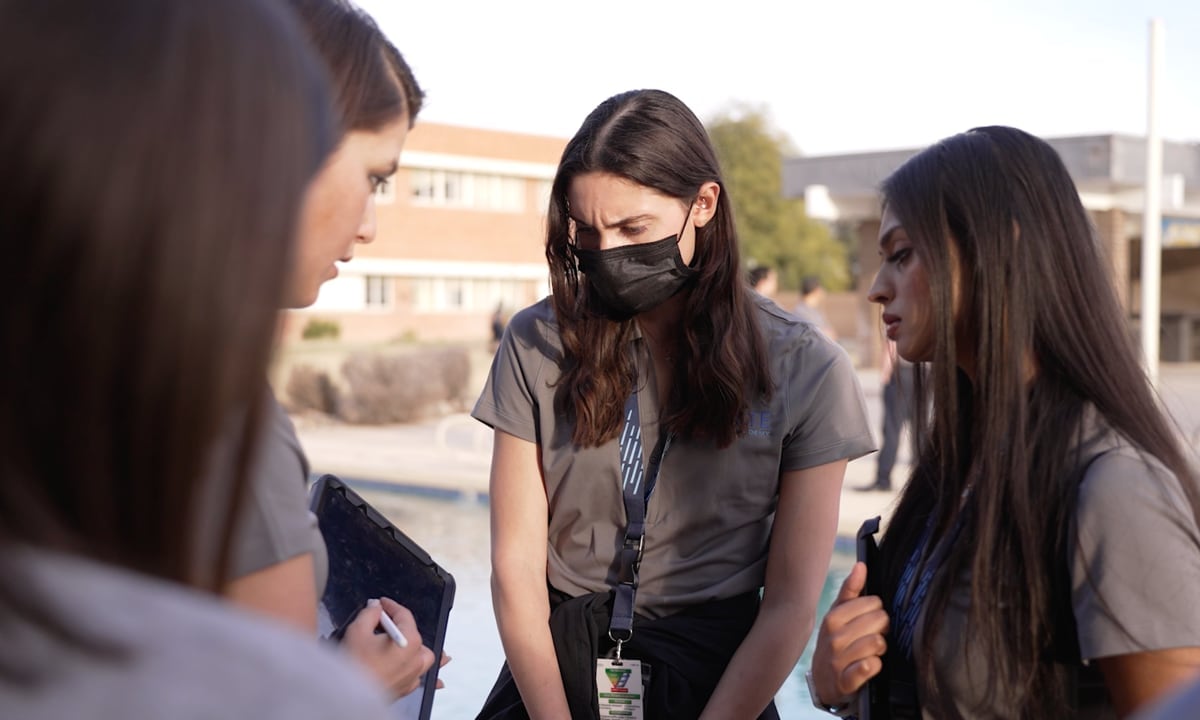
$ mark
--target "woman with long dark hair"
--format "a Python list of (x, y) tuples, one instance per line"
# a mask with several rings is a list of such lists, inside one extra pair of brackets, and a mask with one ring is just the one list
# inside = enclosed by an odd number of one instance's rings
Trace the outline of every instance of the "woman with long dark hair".
[[(133, 0), (99, 4), (84, 0), (0, 0), (0, 160), (9, 179), (0, 195), (0, 234), (8, 254), (0, 283), (0, 598), (0, 715), (9, 718), (282, 718), (385, 717), (384, 695), (356, 669), (308, 640), (240, 612), (214, 595), (224, 583), (250, 450), (256, 445), (273, 327), (286, 285), (304, 191), (335, 141), (326, 76), (287, 9), (267, 0)], [(227, 432), (230, 417), (241, 418), (224, 473), (208, 473), (212, 448)]]
[(702, 124), (682, 102), (664, 91), (642, 90), (615, 95), (594, 109), (565, 149), (552, 186), (546, 245), (553, 295), (513, 316), (473, 415), (496, 429), (491, 478), (493, 601), (507, 663), (481, 717), (589, 718), (611, 694), (644, 693), (645, 717), (777, 717), (772, 698), (789, 674), (809, 637), (835, 534), (841, 485), (847, 461), (874, 448), (857, 379), (846, 354), (811, 325), (798, 321), (749, 288), (741, 268), (734, 217), (712, 144)]
[[(374, 194), (396, 171), (401, 150), (422, 106), (423, 94), (407, 62), (367, 13), (346, 0), (286, 0), (330, 76), (337, 122), (337, 142), (308, 189), (301, 217), (297, 255), (288, 279), (283, 306), (298, 309), (315, 303), (322, 284), (337, 276), (336, 263), (352, 260), (356, 245), (373, 242), (376, 232)], [(316, 637), (318, 602), (326, 583), (327, 563), (325, 543), (307, 504), (308, 463), (290, 420), (272, 395), (268, 399), (268, 424), (254, 459), (246, 509), (236, 540), (232, 580), (225, 593), (238, 604), (289, 623)], [(386, 611), (406, 637), (420, 637), (410, 610), (384, 597), (379, 606), (364, 608), (351, 624), (341, 646), (357, 658), (396, 698), (412, 692), (434, 660), (432, 651), (418, 643), (399, 648), (385, 635), (372, 632)]]
[(1052, 718), (1124, 715), (1200, 671), (1200, 609), (1187, 599), (1200, 589), (1200, 551), (1195, 473), (1145, 377), (1092, 226), (1062, 160), (1047, 143), (1014, 128), (984, 127), (946, 139), (910, 159), (883, 183), (884, 212), (879, 238), (883, 264), (870, 291), (900, 358), (922, 364), (916, 407), (931, 397), (932, 414), (915, 416), (923, 449), (883, 538), (880, 565), (869, 570), (882, 595), (861, 595), (868, 573), (856, 565), (821, 628), (813, 664), (814, 693), (823, 704), (842, 705), (882, 668), (889, 684), (881, 688), (893, 717)]

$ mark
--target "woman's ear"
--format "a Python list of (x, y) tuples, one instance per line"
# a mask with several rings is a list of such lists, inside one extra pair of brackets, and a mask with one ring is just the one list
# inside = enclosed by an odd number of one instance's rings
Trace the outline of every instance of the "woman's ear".
[(698, 228), (703, 226), (715, 216), (717, 204), (721, 189), (717, 182), (709, 181), (702, 185), (693, 204), (693, 224)]

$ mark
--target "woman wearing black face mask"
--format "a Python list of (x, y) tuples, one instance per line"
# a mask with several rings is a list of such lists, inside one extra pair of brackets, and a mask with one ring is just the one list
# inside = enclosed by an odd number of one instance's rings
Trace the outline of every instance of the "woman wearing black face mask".
[(673, 96), (659, 91), (633, 91), (610, 98), (592, 112), (565, 150), (554, 181), (548, 217), (547, 251), (554, 296), (514, 315), (473, 415), (496, 429), (491, 481), (493, 601), (508, 662), (480, 717), (598, 717), (600, 703), (642, 704), (643, 717), (778, 717), (771, 700), (798, 660), (812, 627), (835, 535), (839, 493), (847, 461), (874, 449), (860, 389), (847, 356), (811, 326), (784, 313), (744, 285), (731, 211), (710, 140), (694, 114)]

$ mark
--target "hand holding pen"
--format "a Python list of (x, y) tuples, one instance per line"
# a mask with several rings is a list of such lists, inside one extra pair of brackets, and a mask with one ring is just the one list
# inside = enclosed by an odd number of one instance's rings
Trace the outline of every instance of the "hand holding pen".
[[(366, 665), (394, 698), (402, 697), (416, 690), (424, 673), (432, 664), (434, 657), (432, 651), (420, 643), (421, 636), (410, 611), (389, 598), (382, 598), (376, 602), (369, 602), (346, 629), (342, 645), (362, 663)], [(395, 636), (388, 629), (388, 622), (393, 626)], [(382, 626), (384, 633), (376, 632)]]
[[(386, 633), (398, 647), (403, 648), (407, 647), (408, 643), (406, 637), (398, 628), (395, 623), (386, 612), (381, 612), (380, 619), (380, 624)], [(369, 607), (379, 607), (381, 604), (379, 599), (369, 599), (367, 605)]]

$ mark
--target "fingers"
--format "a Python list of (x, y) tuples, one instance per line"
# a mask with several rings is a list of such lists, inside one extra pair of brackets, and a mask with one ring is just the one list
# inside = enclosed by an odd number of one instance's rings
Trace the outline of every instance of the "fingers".
[(373, 639), (375, 628), (379, 625), (382, 609), (377, 605), (369, 604), (360, 610), (354, 619), (346, 628), (343, 642), (349, 642), (355, 645), (361, 645)]
[(852, 696), (863, 688), (868, 682), (882, 671), (882, 658), (875, 656), (871, 656), (856, 662), (847, 667), (838, 678), (838, 691), (847, 696)]
[[(383, 610), (387, 612), (401, 632), (412, 642), (420, 642), (422, 637), (414, 617), (408, 608), (387, 597), (383, 597), (379, 599)], [(421, 673), (432, 666), (434, 657), (431, 650), (425, 648), (428, 652), (428, 656), (421, 654)], [(449, 656), (443, 653), (442, 665), (449, 661)]]
[(883, 636), (875, 634), (859, 638), (842, 652), (832, 654), (828, 651), (814, 653), (812, 669), (815, 688), (821, 701), (835, 705), (847, 702), (871, 679), (882, 671), (882, 656), (886, 651), (886, 641)]
[[(438, 662), (438, 667), (446, 667), (446, 662), (450, 662), (450, 655), (446, 654), (443, 649), (442, 657), (442, 661)], [(446, 684), (442, 682), (442, 678), (438, 678), (438, 682), (437, 687), (438, 690), (445, 688)]]
[(411, 681), (407, 688), (403, 689), (400, 695), (404, 696), (418, 689), (421, 685), (426, 671), (432, 666), (434, 659), (434, 655), (431, 649), (423, 645), (419, 647), (415, 667), (417, 671)]
[(883, 635), (872, 634), (860, 637), (842, 652), (836, 655), (833, 661), (836, 692), (842, 696), (850, 696), (862, 688), (866, 682), (880, 673), (882, 669), (882, 656), (886, 651), (886, 641)]
[(392, 599), (387, 597), (380, 597), (379, 602), (385, 612), (399, 625), (403, 616), (405, 618), (415, 626), (415, 620), (410, 610)]
[(867, 576), (867, 569), (865, 564), (861, 562), (856, 562), (851, 571), (843, 583), (835, 600), (833, 605), (837, 605), (849, 600), (859, 597), (865, 587)]
[(814, 684), (822, 701), (837, 704), (846, 701), (882, 669), (882, 656), (887, 650), (886, 635), (890, 626), (890, 619), (880, 598), (874, 595), (860, 596), (866, 576), (866, 567), (858, 562), (844, 583), (837, 600), (821, 623), (812, 662)]
[(417, 643), (421, 642), (421, 636), (414, 617), (409, 609), (388, 598), (380, 598), (380, 605), (408, 641)]
[[(368, 668), (381, 684), (396, 698), (410, 694), (420, 686), (423, 674), (433, 665), (434, 655), (430, 649), (421, 644), (421, 635), (412, 614), (408, 609), (384, 597), (378, 602), (369, 602), (346, 630), (343, 646), (364, 665)], [(386, 634), (376, 634), (381, 616), (385, 611), (408, 642), (403, 648)]]

